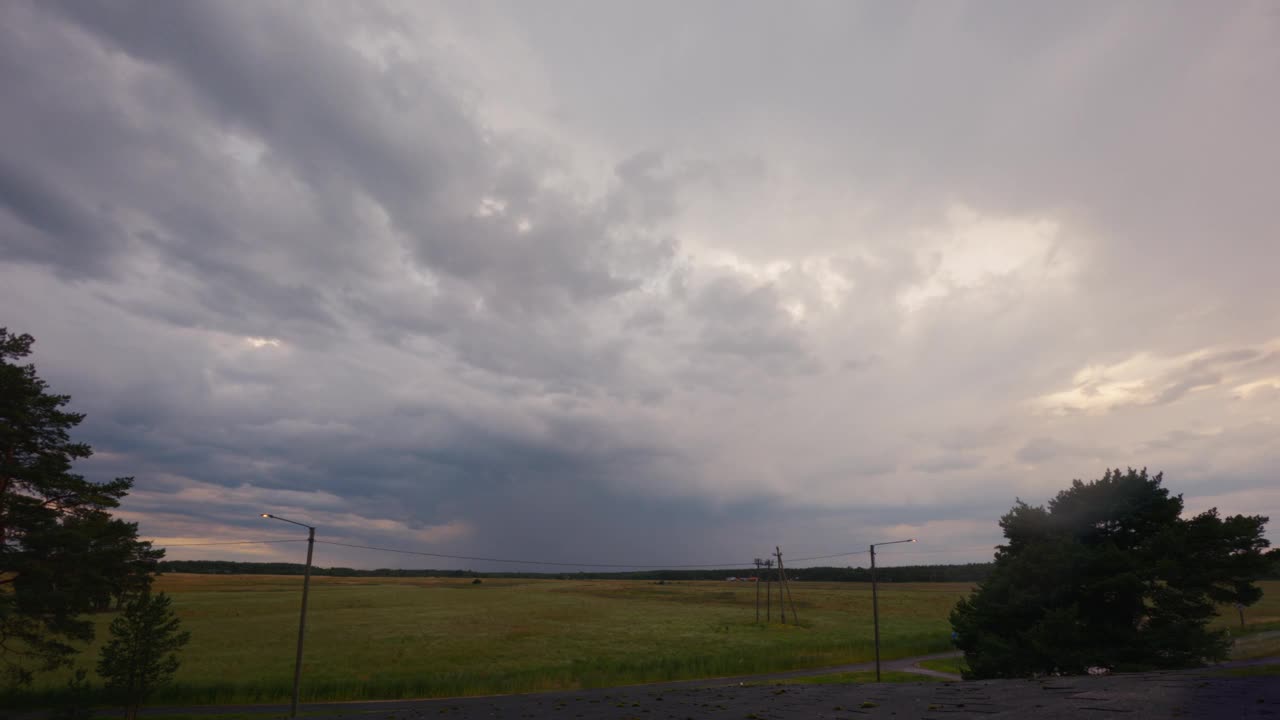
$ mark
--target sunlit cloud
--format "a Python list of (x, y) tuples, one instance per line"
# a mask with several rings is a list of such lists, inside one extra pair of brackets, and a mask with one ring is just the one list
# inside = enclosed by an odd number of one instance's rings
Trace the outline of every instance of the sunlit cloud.
[(270, 347), (275, 348), (280, 347), (282, 343), (279, 339), (274, 338), (252, 337), (248, 337), (244, 339), (247, 344), (254, 348)]
[(1277, 340), (1270, 340), (1253, 347), (1212, 347), (1174, 356), (1142, 352), (1115, 363), (1089, 365), (1076, 372), (1072, 378), (1073, 388), (1039, 397), (1036, 402), (1040, 408), (1053, 412), (1105, 412), (1125, 406), (1163, 404), (1177, 401), (1189, 394), (1231, 385), (1236, 396), (1246, 397), (1274, 386), (1277, 379), (1270, 377), (1244, 382), (1260, 373), (1272, 371), (1280, 362), (1275, 356)]
[(1061, 224), (1051, 219), (985, 216), (970, 206), (956, 205), (947, 209), (945, 226), (919, 232), (915, 253), (917, 263), (925, 269), (922, 281), (902, 292), (898, 300), (909, 310), (918, 311), (927, 303), (942, 300), (954, 292), (1011, 282), (1019, 289), (1042, 292), (1069, 280), (1079, 269), (1078, 251), (1063, 243)]

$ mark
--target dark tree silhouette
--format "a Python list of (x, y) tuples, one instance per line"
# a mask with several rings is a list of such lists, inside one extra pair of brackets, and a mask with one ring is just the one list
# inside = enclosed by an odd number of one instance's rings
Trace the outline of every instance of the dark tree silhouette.
[(182, 631), (180, 621), (171, 609), (171, 599), (162, 592), (157, 594), (142, 594), (128, 601), (122, 614), (113, 620), (110, 627), (111, 638), (101, 651), (97, 672), (106, 682), (106, 688), (123, 703), (129, 720), (136, 718), (139, 707), (155, 689), (169, 680), (180, 665), (177, 653), (190, 639), (190, 632)]
[(1095, 666), (1119, 669), (1187, 667), (1225, 658), (1230, 645), (1225, 634), (1207, 629), (1219, 603), (1254, 604), (1262, 595), (1254, 582), (1268, 572), (1271, 560), (1263, 533), (1266, 517), (1255, 516), (1220, 517), (1215, 509), (1184, 519), (1182, 496), (1170, 496), (1161, 476), (1131, 469), (1126, 472), (1108, 470), (1101, 479), (1087, 483), (1076, 480), (1044, 507), (1019, 502), (999, 521), (1007, 541), (996, 553), (994, 571), (972, 596), (959, 602), (950, 617), (972, 678), (1013, 677), (1052, 673), (1080, 674)]
[(67, 664), (76, 650), (74, 644), (91, 640), (94, 626), (81, 616), (102, 603), (102, 597), (145, 590), (161, 552), (136, 539), (136, 525), (112, 519), (108, 513), (131, 488), (131, 477), (96, 484), (71, 471), (74, 462), (92, 454), (88, 445), (71, 441), (69, 432), (82, 421), (83, 415), (64, 410), (70, 397), (51, 393), (32, 365), (16, 363), (31, 353), (31, 335), (15, 335), (0, 327), (0, 671), (12, 685), (29, 683), (33, 673)]

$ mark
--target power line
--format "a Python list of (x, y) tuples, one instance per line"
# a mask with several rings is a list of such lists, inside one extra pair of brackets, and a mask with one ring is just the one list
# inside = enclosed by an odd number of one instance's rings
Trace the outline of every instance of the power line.
[(610, 563), (583, 563), (470, 556), (465, 556), (345, 543), (331, 541), (317, 540), (317, 543), (346, 547), (421, 556), (449, 559), (517, 564), (575, 567), (649, 569), (713, 568), (750, 567), (753, 563), (718, 563), (669, 565), (624, 564)]
[[(961, 552), (975, 550), (994, 550), (996, 546), (992, 545), (977, 545), (972, 546), (931, 550), (906, 550), (902, 551), (904, 556), (945, 553)], [(861, 550), (852, 552), (801, 558), (797, 558), (791, 561), (794, 563), (843, 557), (863, 554), (867, 554), (869, 550)]]
[[(641, 564), (619, 563), (593, 563), (522, 559), (459, 555), (320, 540), (316, 540), (321, 544), (401, 554), (445, 559), (527, 565), (585, 568), (641, 569), (708, 569), (750, 567), (753, 563), (736, 562), (689, 564)], [(162, 544), (154, 540), (149, 542), (166, 547), (193, 547), (274, 544), (305, 542), (304, 539), (216, 541), (211, 542)], [(867, 554), (867, 550), (853, 551), (792, 559), (793, 564)], [(972, 548), (953, 548), (945, 550), (917, 551), (907, 554), (912, 555), (962, 551)]]
[(995, 551), (998, 546), (994, 545), (973, 545), (975, 546), (960, 547), (931, 550), (909, 550), (903, 552), (907, 556), (916, 555), (961, 552), (977, 550), (986, 550)]
[(819, 556), (800, 558), (796, 558), (790, 561), (794, 563), (833, 558), (850, 556), (868, 553), (868, 550), (859, 550), (861, 551), (856, 551)]
[(232, 545), (271, 544), (284, 543), (305, 542), (305, 539), (287, 539), (283, 540), (258, 540), (236, 541), (205, 542), (195, 543), (161, 543), (156, 540), (146, 541), (164, 547), (188, 547), (209, 546)]

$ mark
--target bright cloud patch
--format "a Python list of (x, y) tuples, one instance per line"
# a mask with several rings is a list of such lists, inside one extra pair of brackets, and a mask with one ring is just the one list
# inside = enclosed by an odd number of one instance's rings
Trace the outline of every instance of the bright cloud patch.
[(909, 310), (918, 310), (927, 303), (940, 300), (957, 291), (1013, 282), (1019, 288), (1041, 290), (1046, 285), (1069, 279), (1078, 270), (1078, 261), (1062, 242), (1060, 223), (1049, 219), (1027, 219), (986, 216), (966, 205), (956, 205), (947, 210), (945, 227), (920, 232), (915, 259), (925, 269), (923, 281), (903, 292), (899, 299)]
[(1079, 370), (1072, 378), (1073, 388), (1039, 397), (1036, 402), (1039, 407), (1052, 412), (1084, 412), (1097, 413), (1135, 405), (1157, 405), (1175, 402), (1189, 394), (1231, 385), (1238, 396), (1246, 397), (1274, 386), (1275, 377), (1256, 379), (1259, 374), (1273, 371), (1280, 361), (1277, 351), (1280, 341), (1273, 340), (1254, 347), (1208, 348), (1176, 356), (1163, 356), (1151, 353), (1140, 353), (1110, 365), (1090, 365)]
[(254, 337), (245, 338), (246, 343), (255, 348), (273, 347), (272, 348), (280, 347), (282, 343), (279, 339), (274, 338)]

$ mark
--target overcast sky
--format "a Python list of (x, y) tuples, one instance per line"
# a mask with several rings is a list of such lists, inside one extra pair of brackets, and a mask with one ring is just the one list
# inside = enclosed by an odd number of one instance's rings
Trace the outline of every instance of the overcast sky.
[[(780, 544), (791, 558), (859, 550), (869, 542), (918, 536), (920, 543), (884, 551), (889, 564), (982, 561), (1000, 539), (996, 520), (1018, 497), (1039, 504), (1067, 485), (1120, 465), (1158, 469), (1191, 509), (1280, 515), (1280, 91), (1280, 9), (1272, 2), (491, 3), (69, 2), (0, 2), (0, 325), (35, 335), (38, 371), (88, 416), (79, 433), (97, 452), (82, 470), (92, 478), (137, 477), (122, 513), (163, 544), (299, 537), (292, 527), (258, 518), (266, 511), (318, 525), (321, 539), (443, 553), (604, 563), (663, 564), (749, 562)], [(501, 568), (497, 566), (319, 546), (319, 565)], [(169, 558), (302, 560), (298, 545), (171, 547)]]

